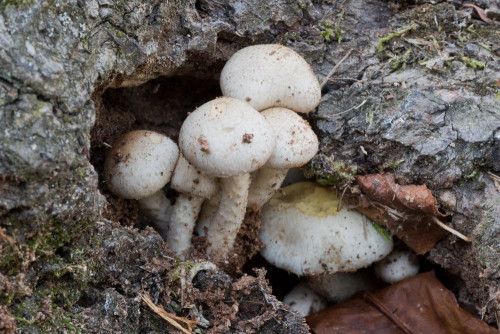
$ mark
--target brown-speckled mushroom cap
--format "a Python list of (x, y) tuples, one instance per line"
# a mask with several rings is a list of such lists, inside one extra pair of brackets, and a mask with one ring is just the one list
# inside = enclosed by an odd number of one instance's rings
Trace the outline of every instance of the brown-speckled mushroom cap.
[(315, 109), (321, 98), (321, 91), (319, 83), (311, 67), (304, 58), (290, 48), (277, 44), (253, 45), (242, 49), (237, 52), (228, 60), (221, 73), (220, 84), (223, 95), (233, 97), (246, 102), (259, 111), (272, 107), (284, 107), (297, 112), (307, 113)]
[(273, 152), (275, 145), (275, 136), (269, 124), (261, 114), (244, 102), (230, 97), (221, 97), (204, 104), (189, 115), (182, 125), (179, 136), (179, 146), (185, 158), (193, 165), (201, 171), (209, 175), (217, 177), (228, 177), (240, 175), (251, 172), (263, 166)]
[(105, 175), (107, 185), (111, 192), (118, 196), (129, 199), (139, 199), (153, 194), (165, 186), (168, 182), (174, 169), (179, 153), (177, 145), (170, 139), (166, 136), (152, 131), (139, 130), (129, 132), (117, 139), (108, 153), (105, 162)]
[(265, 168), (285, 169), (302, 166), (314, 157), (318, 150), (318, 140), (316, 135), (307, 121), (291, 110), (277, 107), (264, 110), (261, 112), (272, 127), (276, 137), (276, 145), (272, 155), (266, 163)]

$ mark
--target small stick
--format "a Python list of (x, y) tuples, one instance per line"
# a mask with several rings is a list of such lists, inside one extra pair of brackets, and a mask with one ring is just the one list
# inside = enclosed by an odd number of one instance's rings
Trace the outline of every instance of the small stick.
[(437, 224), (442, 228), (456, 236), (463, 240), (467, 242), (471, 242), (472, 240), (459, 232), (441, 222), (437, 217), (433, 217), (433, 221)]
[[(166, 321), (174, 327), (181, 331), (185, 334), (192, 334), (192, 329), (198, 322), (181, 317), (179, 317), (164, 310), (163, 307), (155, 305), (150, 298), (148, 294), (143, 294), (145, 295), (141, 295), (141, 299), (157, 314)], [(185, 323), (189, 330), (187, 330), (180, 325), (178, 321)]]
[(350, 108), (342, 112), (331, 115), (321, 115), (313, 116), (316, 118), (329, 118), (343, 114), (353, 110), (358, 109), (364, 105), (367, 101), (368, 100), (363, 100), (362, 103), (357, 106)]
[(344, 77), (336, 77), (334, 78), (330, 78), (327, 80), (332, 82), (337, 81), (349, 81), (360, 82), (364, 82), (361, 80), (352, 78)]
[(8, 235), (4, 233), (4, 230), (1, 226), (0, 229), (0, 238), (6, 241), (10, 244), (13, 245), (14, 243), (14, 239)]
[(344, 62), (353, 50), (354, 49), (350, 49), (346, 54), (332, 69), (325, 78), (321, 84), (320, 86), (321, 90), (327, 82), (328, 82), (331, 77), (336, 71), (340, 65)]

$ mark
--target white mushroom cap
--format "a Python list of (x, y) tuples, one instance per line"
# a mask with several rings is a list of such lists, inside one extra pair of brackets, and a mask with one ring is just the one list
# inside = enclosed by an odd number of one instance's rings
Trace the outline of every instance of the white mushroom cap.
[(177, 160), (179, 152), (177, 145), (169, 138), (161, 134), (152, 131), (140, 130), (136, 130), (128, 133), (117, 139), (108, 153), (106, 159), (104, 168), (106, 177), (107, 184), (111, 192), (118, 196), (129, 199), (139, 199), (153, 194), (164, 187), (169, 181)]
[(321, 97), (321, 90), (317, 79), (310, 65), (296, 52), (284, 46), (277, 44), (268, 44), (250, 46), (242, 49), (235, 53), (227, 62), (222, 71), (220, 79), (221, 90), (225, 96), (230, 96), (246, 102), (259, 111), (272, 107), (285, 107), (294, 111), (306, 113), (312, 111), (319, 104)]
[(414, 276), (419, 272), (420, 267), (416, 255), (408, 250), (395, 249), (385, 258), (374, 265), (375, 274), (383, 281), (392, 284)]
[(182, 125), (179, 136), (179, 146), (186, 159), (199, 170), (209, 175), (217, 177), (228, 177), (240, 175), (253, 171), (261, 167), (271, 155), (275, 145), (275, 136), (269, 124), (261, 114), (244, 102), (228, 97), (221, 97), (206, 103), (197, 109), (188, 116)]
[(266, 163), (265, 168), (285, 169), (302, 166), (314, 157), (318, 150), (318, 139), (308, 122), (293, 111), (285, 108), (276, 107), (264, 110), (260, 113), (264, 116), (271, 126), (276, 136), (276, 145), (272, 155)]
[(216, 178), (206, 175), (198, 170), (186, 160), (182, 154), (180, 154), (172, 177), (170, 181), (170, 187), (179, 192), (201, 197), (204, 198), (210, 198), (214, 196), (219, 189), (220, 189)]
[(327, 307), (327, 300), (316, 293), (305, 283), (301, 282), (296, 286), (284, 297), (283, 302), (289, 306), (293, 310), (297, 311), (302, 317), (306, 317), (310, 314), (315, 313)]
[(319, 186), (311, 182), (300, 182), (281, 189), (262, 209), (262, 228), (259, 237), (266, 246), (260, 252), (266, 260), (278, 267), (299, 275), (309, 275), (350, 271), (357, 270), (385, 257), (392, 250), (393, 244), (392, 239), (387, 235), (379, 231), (358, 212), (343, 209), (338, 213), (336, 209), (339, 200), (334, 191)]

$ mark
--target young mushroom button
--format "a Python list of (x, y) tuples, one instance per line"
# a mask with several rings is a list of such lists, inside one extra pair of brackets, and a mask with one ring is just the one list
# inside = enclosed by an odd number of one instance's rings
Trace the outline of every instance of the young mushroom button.
[(166, 136), (152, 131), (136, 130), (128, 133), (116, 140), (107, 155), (104, 168), (106, 183), (112, 193), (123, 198), (139, 200), (141, 210), (155, 225), (159, 230), (160, 234), (165, 235), (170, 209), (170, 203), (161, 190), (169, 181), (175, 166), (179, 153), (177, 145)]
[(188, 116), (182, 125), (179, 136), (179, 146), (185, 158), (199, 170), (209, 175), (221, 178), (221, 197), (219, 207), (208, 228), (207, 239), (210, 245), (208, 251), (209, 255), (216, 261), (224, 260), (233, 246), (236, 235), (243, 220), (246, 209), (250, 179), (249, 173), (261, 167), (269, 158), (274, 150), (275, 142), (275, 136), (269, 124), (261, 114), (244, 102), (228, 97), (221, 97), (206, 103), (197, 109)]
[(272, 107), (284, 107), (298, 112), (307, 113), (315, 109), (321, 98), (321, 91), (319, 83), (310, 65), (296, 52), (284, 46), (277, 44), (266, 44), (246, 47), (238, 51), (228, 60), (221, 73), (220, 84), (224, 96), (230, 96), (246, 102), (259, 111)]
[(248, 207), (255, 205), (259, 207), (263, 205), (270, 199), (280, 186), (287, 174), (289, 168), (304, 166), (318, 151), (318, 140), (316, 135), (308, 123), (297, 114), (289, 109), (283, 108), (271, 108), (261, 112), (272, 127), (276, 137), (276, 146), (271, 157), (262, 168), (252, 174), (252, 181), (249, 192)]

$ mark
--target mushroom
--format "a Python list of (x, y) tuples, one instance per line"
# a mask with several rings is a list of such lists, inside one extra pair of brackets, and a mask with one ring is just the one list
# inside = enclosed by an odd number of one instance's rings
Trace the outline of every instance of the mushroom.
[(255, 205), (260, 207), (266, 203), (273, 195), (280, 186), (287, 174), (289, 168), (302, 166), (315, 156), (318, 150), (318, 140), (316, 135), (307, 121), (291, 110), (284, 108), (271, 108), (260, 112), (264, 116), (271, 126), (276, 136), (276, 145), (272, 155), (263, 167), (252, 174), (252, 181), (249, 192), (248, 207)]
[(212, 220), (207, 232), (207, 238), (209, 245), (208, 254), (216, 261), (225, 259), (229, 251), (233, 246), (237, 233), (245, 215), (250, 179), (249, 173), (261, 167), (270, 157), (275, 145), (275, 139), (274, 134), (269, 124), (261, 114), (247, 104), (231, 97), (221, 97), (206, 103), (197, 109), (188, 116), (182, 125), (179, 136), (180, 149), (188, 161), (202, 172), (212, 176), (221, 178), (221, 196), (219, 208)]
[(310, 314), (315, 313), (327, 307), (327, 302), (325, 298), (322, 297), (316, 293), (305, 283), (301, 282), (296, 286), (284, 297), (283, 302), (289, 306), (293, 310), (299, 313), (302, 317), (306, 317)]
[(246, 47), (236, 52), (226, 63), (221, 73), (220, 84), (223, 95), (233, 97), (246, 102), (259, 111), (272, 107), (284, 107), (298, 112), (307, 113), (315, 109), (321, 98), (321, 92), (319, 83), (311, 67), (299, 54), (287, 47), (277, 44), (266, 44)]
[(116, 140), (106, 157), (104, 168), (106, 183), (112, 193), (123, 198), (138, 200), (141, 210), (155, 225), (159, 230), (160, 234), (165, 235), (171, 206), (169, 201), (165, 196), (162, 189), (169, 181), (175, 166), (179, 153), (177, 145), (169, 138), (156, 132), (144, 130), (135, 130), (127, 133)]
[(337, 211), (339, 200), (335, 192), (319, 186), (311, 182), (300, 182), (281, 189), (262, 209), (262, 228), (259, 236), (265, 246), (260, 252), (267, 261), (280, 268), (287, 270), (300, 276), (305, 275), (311, 276), (316, 274), (355, 271), (385, 257), (392, 250), (393, 244), (391, 237), (376, 228), (361, 215), (357, 212), (344, 209)]
[(194, 227), (202, 205), (205, 198), (212, 198), (218, 190), (218, 184), (216, 178), (207, 175), (202, 173), (193, 166), (180, 153), (170, 184), (171, 187), (180, 193), (171, 211), (170, 219), (168, 225), (168, 232), (166, 236), (166, 240), (172, 249), (179, 257), (184, 258), (191, 245), (191, 238)]
[(325, 297), (331, 302), (339, 302), (348, 298), (360, 291), (368, 291), (373, 290), (381, 286), (382, 283), (373, 277), (373, 271), (365, 269), (361, 269), (355, 272), (342, 272), (331, 274), (327, 274), (319, 275), (307, 278), (307, 283), (309, 287), (321, 296)]
[(383, 281), (392, 284), (414, 276), (418, 274), (420, 268), (416, 254), (415, 254), (408, 250), (398, 249), (394, 249), (389, 255), (382, 260), (374, 264), (375, 275)]
[(195, 230), (200, 237), (206, 237), (206, 229), (207, 231), (209, 226), (211, 221), (215, 215), (217, 213), (220, 201), (220, 192), (217, 195), (211, 198), (206, 200), (203, 204), (196, 224)]

